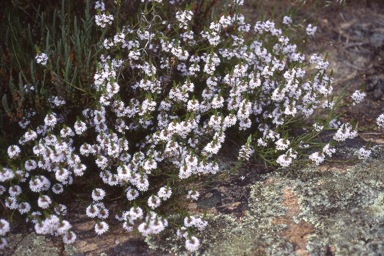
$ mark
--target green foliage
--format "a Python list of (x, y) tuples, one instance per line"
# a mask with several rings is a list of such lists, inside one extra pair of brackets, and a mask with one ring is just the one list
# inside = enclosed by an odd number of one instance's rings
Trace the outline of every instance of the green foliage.
[[(0, 88), (2, 97), (2, 110), (0, 118), (2, 123), (10, 121), (11, 126), (0, 126), (2, 148), (6, 147), (16, 142), (20, 134), (17, 122), (21, 121), (25, 118), (30, 118), (34, 112), (37, 117), (45, 116), (50, 106), (48, 99), (53, 95), (58, 95), (69, 104), (62, 111), (67, 112), (84, 107), (92, 96), (91, 85), (93, 81), (93, 74), (97, 57), (100, 51), (99, 45), (104, 38), (107, 31), (96, 31), (94, 24), (94, 17), (90, 14), (91, 8), (88, 0), (86, 4), (85, 11), (79, 18), (68, 9), (75, 8), (84, 8), (73, 1), (62, 1), (61, 7), (45, 3), (43, 11), (40, 5), (36, 8), (30, 4), (24, 9), (20, 6), (14, 7), (4, 6), (8, 11), (5, 20), (3, 17), (2, 30), (6, 32), (0, 35), (1, 44), (0, 49), (1, 58), (0, 69), (0, 78), (3, 82)], [(35, 56), (41, 52), (48, 53), (49, 68), (36, 65)], [(19, 16), (13, 14), (27, 11), (29, 19), (21, 21)], [(42, 121), (41, 118), (34, 118), (33, 126)]]

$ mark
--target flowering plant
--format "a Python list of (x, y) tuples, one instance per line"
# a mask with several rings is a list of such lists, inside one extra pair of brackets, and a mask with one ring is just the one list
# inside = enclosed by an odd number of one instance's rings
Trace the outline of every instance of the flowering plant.
[[(325, 73), (329, 63), (318, 54), (311, 56), (307, 64), (304, 55), (289, 38), (292, 19), (286, 15), (280, 23), (269, 20), (248, 23), (239, 10), (244, 1), (235, 1), (232, 5), (228, 4), (224, 13), (202, 24), (200, 19), (204, 12), (195, 5), (178, 2), (178, 8), (173, 7), (174, 1), (164, 2), (158, 0), (141, 2), (137, 16), (122, 27), (118, 27), (119, 17), (107, 12), (104, 2), (96, 1), (95, 23), (106, 37), (100, 40), (97, 67), (87, 94), (88, 105), (83, 109), (69, 108), (59, 89), (50, 99), (51, 109), (32, 122), (25, 120), (19, 124), (24, 129), (28, 128), (16, 143), (7, 148), (7, 166), (0, 169), (1, 194), (8, 190), (5, 202), (6, 207), (27, 215), (27, 220), (34, 223), (36, 233), (62, 236), (64, 243), (75, 243), (76, 237), (68, 220), (64, 220), (68, 206), (61, 204), (59, 194), (71, 193), (69, 189), (77, 180), (94, 177), (95, 171), (103, 183), (93, 187), (90, 191), (92, 198), (87, 204), (86, 213), (89, 218), (96, 218), (95, 232), (100, 235), (108, 231), (109, 210), (103, 201), (110, 187), (116, 187), (126, 199), (115, 217), (128, 232), (136, 230), (144, 236), (161, 233), (168, 225), (164, 206), (174, 197), (176, 188), (185, 181), (193, 181), (192, 177), (217, 174), (220, 168), (214, 156), (218, 154), (228, 136), (239, 133), (236, 139), (242, 144), (238, 157), (240, 163), (249, 160), (251, 156), (262, 158), (266, 163), (285, 167), (295, 162), (311, 162), (319, 164), (336, 152), (333, 143), (357, 136), (356, 128), (352, 123), (341, 124), (333, 110), (341, 104), (342, 95), (335, 101), (332, 92), (332, 75)], [(202, 231), (208, 224), (205, 218), (186, 215), (183, 226), (177, 228), (179, 236), (185, 238), (186, 249), (196, 251), (201, 243), (193, 232)], [(304, 120), (314, 115), (316, 109), (328, 109), (327, 120), (318, 120), (308, 133), (300, 133)], [(48, 57), (50, 53), (37, 52), (36, 58), (39, 68), (54, 72), (53, 64)], [(325, 129), (337, 130), (331, 143), (316, 144), (316, 137)], [(32, 191), (37, 199), (37, 204), (21, 195), (23, 191)], [(9, 223), (1, 219), (1, 238), (9, 229)], [(320, 144), (320, 150), (309, 155), (309, 160), (303, 158), (307, 148), (318, 148)], [(189, 199), (198, 200), (199, 192), (193, 189), (185, 196)], [(307, 74), (305, 67), (312, 64), (317, 66), (315, 74)], [(66, 79), (62, 82), (71, 85), (81, 94), (84, 90)], [(353, 97), (357, 104), (362, 101), (363, 93), (355, 93)], [(309, 24), (305, 31), (312, 36), (317, 28)], [(369, 156), (368, 147), (360, 150), (359, 157)], [(121, 8), (122, 2), (117, 0), (117, 10)], [(378, 124), (384, 124), (384, 118), (379, 117)]]

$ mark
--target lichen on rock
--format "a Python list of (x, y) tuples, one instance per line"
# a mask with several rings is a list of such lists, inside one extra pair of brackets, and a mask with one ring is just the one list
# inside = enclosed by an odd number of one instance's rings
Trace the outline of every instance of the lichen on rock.
[[(282, 169), (266, 174), (252, 185), (248, 201), (249, 211), (241, 218), (236, 218), (223, 214), (206, 216), (210, 224), (199, 236), (202, 245), (199, 250), (191, 255), (367, 255), (379, 255), (384, 249), (384, 181), (384, 146), (373, 146), (371, 158), (356, 164), (348, 169), (339, 169), (331, 167), (320, 167), (308, 166)], [(180, 255), (187, 254), (183, 249), (184, 239), (176, 238), (176, 232), (169, 231), (159, 236), (147, 237), (146, 241), (152, 248), (161, 249), (169, 253), (176, 252)], [(178, 215), (174, 215), (170, 221), (181, 224), (182, 218)], [(355, 150), (350, 148), (351, 153)]]

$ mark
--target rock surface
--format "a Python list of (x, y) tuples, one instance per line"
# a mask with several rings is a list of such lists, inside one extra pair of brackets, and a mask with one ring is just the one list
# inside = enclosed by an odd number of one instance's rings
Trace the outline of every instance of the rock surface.
[[(202, 245), (196, 255), (354, 255), (383, 255), (384, 248), (384, 146), (374, 146), (372, 158), (354, 165), (341, 167), (336, 164), (329, 164), (316, 167), (312, 166), (281, 169), (255, 177), (248, 177), (242, 188), (234, 187), (225, 183), (215, 189), (223, 192), (220, 197), (212, 193), (209, 202), (214, 205), (208, 218), (210, 225), (200, 236)], [(174, 232), (170, 231), (155, 237), (151, 237), (146, 239), (152, 249), (161, 249), (168, 253), (177, 252), (178, 255), (188, 255), (182, 252), (184, 245), (184, 239), (177, 238)], [(231, 193), (239, 191), (247, 191), (245, 207), (243, 201), (240, 196), (236, 202)], [(342, 154), (353, 156), (357, 149), (351, 148), (343, 150)], [(240, 217), (236, 217), (236, 207), (244, 209)], [(173, 216), (172, 221), (179, 224), (182, 220), (178, 216)], [(239, 179), (233, 178), (232, 183), (243, 184)], [(230, 199), (226, 205), (222, 205), (224, 197)], [(196, 206), (207, 208), (207, 203), (204, 207), (201, 200)], [(227, 208), (227, 213), (221, 209)]]
[[(24, 235), (16, 234), (7, 238), (14, 252), (10, 248), (0, 253), (0, 255), (72, 255), (76, 256), (89, 255), (253, 255), (378, 255), (384, 254), (384, 146), (375, 145), (370, 159), (351, 165), (329, 162), (319, 166), (298, 166), (274, 170), (263, 169), (253, 163), (244, 164), (233, 174), (212, 183), (212, 187), (207, 187), (200, 189), (201, 196), (197, 203), (190, 203), (186, 206), (192, 214), (200, 215), (207, 210), (209, 225), (202, 233), (196, 233), (202, 244), (197, 252), (190, 254), (185, 251), (185, 239), (177, 238), (175, 230), (169, 229), (158, 236), (152, 236), (145, 239), (126, 232), (112, 230), (103, 236), (96, 236), (93, 230), (94, 222), (84, 217), (82, 225), (74, 225), (78, 240), (74, 245), (63, 245), (60, 238), (37, 236), (32, 232)], [(351, 159), (356, 156), (356, 151), (362, 143), (356, 140), (350, 143), (358, 147), (340, 147), (335, 158)], [(236, 162), (227, 157), (223, 157), (220, 162), (222, 168), (220, 176), (235, 166)], [(182, 219), (177, 215), (172, 215), (168, 220), (181, 225)]]

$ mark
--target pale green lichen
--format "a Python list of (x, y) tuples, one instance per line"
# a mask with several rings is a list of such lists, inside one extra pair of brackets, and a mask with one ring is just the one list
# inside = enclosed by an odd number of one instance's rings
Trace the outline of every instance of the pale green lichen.
[[(47, 246), (47, 242), (52, 240), (48, 237), (37, 235), (33, 231), (31, 233), (25, 236), (21, 234), (12, 235), (11, 237), (7, 237), (9, 244), (15, 251), (18, 256), (28, 256), (32, 255), (47, 256), (60, 256), (60, 248), (53, 246), (54, 247)], [(81, 256), (84, 254), (78, 253), (74, 245), (65, 245), (64, 250), (67, 255), (74, 256)], [(0, 255), (10, 255), (1, 251), (0, 250)], [(11, 255), (15, 255), (13, 252)]]
[[(289, 168), (281, 169), (272, 173), (262, 175), (261, 180), (270, 180), (270, 182), (257, 181), (252, 187), (248, 200), (249, 211), (241, 220), (222, 215), (208, 215), (209, 227), (198, 236), (201, 240), (201, 248), (191, 255), (294, 255), (294, 247), (288, 238), (279, 236), (279, 232), (285, 229), (286, 225), (274, 225), (271, 221), (284, 214), (288, 211), (282, 204), (283, 200), (283, 189), (287, 186), (291, 187), (290, 191), (297, 197), (301, 212), (293, 218), (296, 223), (304, 220), (310, 223), (315, 227), (314, 232), (306, 237), (308, 242), (306, 246), (307, 253), (311, 255), (323, 255), (331, 253), (331, 247), (335, 248), (335, 255), (380, 255), (384, 250), (384, 185), (383, 181), (384, 173), (384, 148), (380, 146), (375, 146), (370, 159), (357, 164), (344, 173), (340, 173), (329, 170), (320, 171), (313, 167)], [(176, 252), (180, 255), (186, 254), (184, 247), (184, 239), (176, 238), (175, 231), (169, 231), (168, 233), (157, 237), (146, 238), (147, 243), (153, 248), (160, 249), (170, 252)], [(352, 156), (356, 149), (344, 149), (343, 152)], [(182, 220), (171, 219), (180, 224)]]

